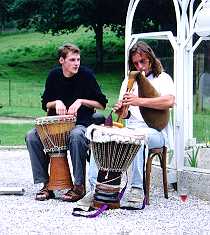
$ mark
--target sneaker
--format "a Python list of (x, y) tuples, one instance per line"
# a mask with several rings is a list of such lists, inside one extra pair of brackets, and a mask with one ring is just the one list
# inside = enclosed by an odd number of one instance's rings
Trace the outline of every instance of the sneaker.
[(128, 193), (128, 201), (131, 202), (141, 202), (143, 199), (144, 194), (143, 189), (134, 187), (132, 187), (130, 191)]
[(177, 183), (172, 183), (168, 184), (168, 191), (171, 192), (177, 191)]
[(78, 201), (77, 202), (77, 206), (87, 207), (91, 207), (90, 206), (93, 200), (94, 196), (94, 191), (89, 191), (83, 198)]

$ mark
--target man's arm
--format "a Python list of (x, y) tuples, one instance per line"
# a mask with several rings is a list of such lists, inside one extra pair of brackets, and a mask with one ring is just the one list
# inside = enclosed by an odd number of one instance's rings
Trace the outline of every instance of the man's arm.
[(54, 109), (55, 109), (56, 113), (56, 114), (61, 115), (65, 115), (67, 112), (66, 106), (64, 104), (61, 100), (54, 100), (56, 101), (51, 101), (46, 104), (47, 110)]
[(130, 105), (144, 107), (156, 109), (162, 110), (170, 108), (174, 106), (175, 102), (175, 97), (172, 95), (166, 95), (158, 97), (152, 98), (144, 98), (138, 97), (130, 93), (126, 92), (123, 99), (123, 105)]
[(81, 105), (83, 105), (87, 107), (99, 109), (105, 109), (105, 108), (102, 104), (97, 101), (85, 99), (80, 99)]
[(83, 105), (90, 108), (103, 109), (104, 109), (104, 106), (97, 101), (85, 99), (78, 99), (69, 107), (68, 112), (68, 114), (72, 115), (76, 115), (79, 108)]

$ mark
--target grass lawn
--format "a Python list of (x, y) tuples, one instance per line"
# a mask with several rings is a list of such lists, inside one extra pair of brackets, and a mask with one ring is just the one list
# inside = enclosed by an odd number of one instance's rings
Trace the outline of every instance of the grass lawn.
[(34, 125), (32, 124), (0, 124), (0, 134), (1, 132), (0, 141), (0, 145), (5, 145), (9, 146), (18, 145), (24, 145), (25, 143), (24, 139), (26, 134)]
[[(68, 42), (76, 44), (81, 48), (81, 64), (86, 64), (96, 72), (96, 78), (103, 92), (107, 97), (109, 101), (106, 111), (101, 112), (107, 116), (117, 99), (122, 79), (124, 72), (124, 41), (108, 30), (104, 31), (104, 55), (105, 65), (103, 71), (95, 71), (95, 37), (93, 31), (80, 28), (77, 32), (73, 33), (56, 36), (34, 32), (5, 34), (0, 34), (0, 91), (0, 103), (3, 107), (0, 110), (0, 116), (10, 116), (39, 117), (47, 115), (42, 111), (40, 101), (47, 75), (50, 69), (57, 63), (56, 52), (58, 47), (64, 43)], [(13, 145), (24, 144), (24, 137), (26, 133), (34, 125), (26, 124), (0, 124), (1, 141), (1, 145)]]
[(0, 90), (0, 104), (4, 106), (0, 110), (0, 116), (31, 116), (35, 117), (44, 115), (40, 108), (40, 99), (43, 92), (45, 80), (49, 71), (57, 62), (56, 53), (58, 46), (64, 43), (69, 42), (77, 44), (81, 50), (81, 64), (86, 64), (94, 70), (96, 74), (96, 78), (101, 87), (102, 91), (106, 94), (109, 100), (108, 108), (112, 107), (117, 98), (122, 78), (124, 74), (124, 41), (108, 30), (104, 31), (104, 55), (105, 65), (103, 71), (95, 71), (95, 36), (93, 31), (80, 28), (77, 32), (73, 33), (56, 36), (52, 36), (51, 34), (43, 34), (35, 32), (27, 33), (0, 34)]
[[(92, 31), (81, 28), (75, 33), (54, 36), (47, 34), (42, 34), (35, 32), (4, 34), (0, 34), (0, 103), (3, 107), (0, 110), (0, 116), (23, 116), (38, 117), (45, 116), (45, 112), (41, 110), (40, 98), (44, 88), (44, 84), (49, 70), (57, 63), (56, 54), (56, 50), (58, 46), (64, 43), (69, 42), (77, 44), (81, 50), (81, 63), (86, 64), (94, 70), (96, 74), (96, 78), (103, 92), (107, 97), (109, 101), (107, 108), (103, 113), (107, 116), (111, 110), (113, 104), (117, 101), (120, 87), (124, 73), (124, 41), (108, 30), (104, 31), (104, 55), (105, 65), (103, 71), (97, 71), (95, 63), (95, 35)], [(24, 135), (32, 126), (28, 124), (0, 124), (1, 142), (2, 145), (19, 144), (24, 144)], [(194, 113), (194, 135), (198, 141), (210, 140), (210, 124), (209, 113)]]

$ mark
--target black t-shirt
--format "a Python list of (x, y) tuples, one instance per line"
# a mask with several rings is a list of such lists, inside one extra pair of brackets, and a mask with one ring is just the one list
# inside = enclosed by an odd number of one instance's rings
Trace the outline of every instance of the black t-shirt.
[[(49, 74), (45, 84), (45, 88), (44, 92), (42, 96), (42, 108), (47, 112), (46, 104), (51, 101), (60, 100), (64, 103), (67, 108), (72, 104), (78, 99), (85, 99), (97, 101), (105, 108), (108, 101), (103, 93), (102, 93), (100, 88), (96, 81), (95, 77), (91, 70), (86, 67), (81, 66), (77, 74), (70, 78), (65, 77), (63, 74), (62, 68), (58, 67), (51, 70)], [(93, 113), (94, 113), (94, 109), (82, 105), (79, 109), (77, 113), (77, 124), (80, 124), (86, 126), (90, 125), (92, 122), (91, 118)]]

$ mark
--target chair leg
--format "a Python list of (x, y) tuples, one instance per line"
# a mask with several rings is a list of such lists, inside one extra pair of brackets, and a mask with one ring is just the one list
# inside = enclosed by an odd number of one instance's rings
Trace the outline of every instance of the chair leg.
[(164, 146), (162, 150), (164, 151), (161, 151), (161, 149), (152, 149), (149, 153), (146, 165), (146, 205), (149, 205), (149, 200), (150, 186), (151, 170), (152, 166), (152, 162), (153, 158), (157, 155), (160, 161), (160, 165), (162, 169), (164, 194), (164, 197), (168, 199), (168, 193), (167, 176), (166, 162), (167, 152), (167, 148)]
[(162, 165), (163, 179), (164, 195), (165, 198), (168, 199), (168, 189), (167, 180), (167, 176), (166, 161), (167, 153), (167, 149), (164, 145), (162, 155)]
[(152, 157), (148, 157), (146, 165), (146, 205), (149, 205), (149, 199), (150, 187), (150, 183), (151, 169), (152, 161)]

